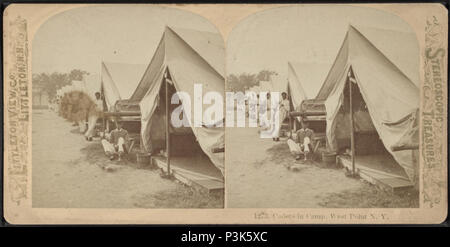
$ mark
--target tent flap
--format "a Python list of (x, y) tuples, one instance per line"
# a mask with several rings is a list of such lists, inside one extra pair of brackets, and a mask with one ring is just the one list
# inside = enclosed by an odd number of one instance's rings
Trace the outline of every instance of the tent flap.
[(365, 37), (351, 26), (344, 41), (340, 51), (326, 81), (327, 85), (321, 88), (323, 94), (326, 86), (326, 96), (325, 105), (327, 113), (327, 136), (330, 149), (337, 151), (336, 140), (337, 122), (342, 114), (341, 108), (343, 103), (345, 86), (348, 81), (349, 70), (351, 71), (365, 103), (369, 114), (364, 118), (371, 121), (386, 149), (405, 170), (411, 179), (413, 176), (415, 164), (413, 164), (412, 150), (406, 150), (394, 152), (391, 147), (400, 141), (405, 134), (413, 128), (413, 119), (411, 114), (416, 112), (419, 107), (419, 91), (413, 82), (403, 73)]
[[(148, 69), (141, 82), (140, 86), (149, 88), (140, 103), (142, 121), (141, 134), (144, 141), (144, 146), (149, 152), (152, 147), (152, 142), (160, 142), (165, 136), (154, 132), (156, 125), (161, 125), (165, 123), (164, 116), (157, 112), (157, 107), (161, 85), (164, 81), (164, 72), (168, 72), (175, 88), (179, 92), (183, 92), (188, 93), (193, 103), (194, 97), (194, 84), (201, 84), (203, 94), (214, 91), (224, 96), (224, 77), (217, 70), (217, 62), (211, 60), (207, 57), (201, 57), (202, 53), (195, 49), (199, 43), (206, 45), (218, 46), (217, 42), (211, 43), (198, 41), (199, 38), (206, 37), (210, 39), (211, 33), (195, 37), (197, 43), (193, 44), (189, 43), (195, 35), (189, 35), (190, 39), (183, 39), (187, 34), (188, 30), (184, 30), (182, 36), (170, 28), (166, 28), (160, 46), (164, 47), (163, 59), (157, 59), (165, 62), (159, 66), (158, 72), (151, 76), (152, 70)], [(224, 171), (224, 157), (223, 153), (213, 153), (213, 147), (223, 141), (224, 129), (220, 128), (192, 127), (192, 131), (203, 152), (207, 155), (215, 166), (223, 173)], [(217, 47), (203, 47), (202, 50), (217, 50)], [(192, 124), (194, 115), (192, 111), (190, 121)], [(149, 69), (158, 66), (150, 64)], [(223, 50), (223, 43), (222, 41), (219, 48)], [(225, 57), (222, 56), (214, 59), (222, 59)], [(191, 107), (187, 108), (191, 112)]]

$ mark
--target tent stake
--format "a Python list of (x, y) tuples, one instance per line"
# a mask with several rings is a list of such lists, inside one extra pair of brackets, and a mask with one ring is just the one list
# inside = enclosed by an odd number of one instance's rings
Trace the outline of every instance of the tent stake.
[(166, 152), (167, 158), (166, 156), (167, 162), (167, 175), (169, 178), (171, 174), (170, 161), (170, 154), (171, 156), (170, 149), (170, 142), (169, 123), (169, 94), (168, 89), (167, 74), (167, 70), (164, 77), (165, 89), (165, 105), (166, 125), (165, 127), (166, 131)]
[(352, 83), (351, 76), (351, 72), (349, 71), (348, 77), (347, 77), (349, 85), (349, 91), (350, 97), (349, 95), (350, 114), (349, 113), (350, 117), (351, 137), (351, 155), (352, 171), (352, 175), (355, 176), (356, 176), (355, 161), (355, 146), (354, 127), (353, 108)]

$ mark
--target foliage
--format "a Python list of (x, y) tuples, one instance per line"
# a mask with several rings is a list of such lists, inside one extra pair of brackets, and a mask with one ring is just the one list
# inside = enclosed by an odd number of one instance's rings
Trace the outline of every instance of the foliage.
[(95, 103), (91, 99), (85, 92), (79, 91), (70, 91), (64, 95), (61, 99), (59, 103), (59, 114), (64, 118), (70, 121), (75, 122), (85, 121), (89, 115), (93, 114), (97, 114)]
[(227, 80), (227, 84), (228, 90), (233, 91), (235, 92), (240, 91), (244, 92), (247, 89), (259, 84), (260, 81), (268, 81), (272, 75), (278, 74), (274, 71), (268, 70), (261, 70), (259, 73), (255, 74), (246, 73), (242, 73), (238, 75), (232, 74), (228, 76)]
[(78, 69), (74, 69), (68, 73), (62, 73), (58, 72), (48, 73), (32, 74), (32, 81), (33, 85), (37, 85), (38, 86), (49, 95), (49, 98), (52, 99), (56, 96), (56, 90), (57, 90), (71, 83), (72, 80), (82, 80), (84, 75), (88, 75), (89, 73), (85, 71)]

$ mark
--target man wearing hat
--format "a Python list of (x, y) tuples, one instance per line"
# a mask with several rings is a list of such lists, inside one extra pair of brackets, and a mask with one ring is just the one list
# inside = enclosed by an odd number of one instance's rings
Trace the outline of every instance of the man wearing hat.
[(301, 123), (301, 127), (296, 133), (296, 141), (292, 140), (293, 139), (288, 139), (287, 143), (289, 147), (290, 151), (296, 157), (296, 161), (300, 159), (303, 153), (304, 157), (305, 162), (308, 158), (308, 156), (313, 150), (313, 146), (312, 142), (314, 135), (314, 131), (308, 128), (308, 123), (302, 119)]
[(101, 142), (104, 149), (105, 153), (110, 159), (111, 160), (115, 159), (116, 156), (118, 156), (118, 161), (121, 161), (121, 159), (124, 153), (127, 149), (128, 141), (129, 141), (128, 136), (128, 131), (122, 128), (122, 123), (116, 120), (115, 122), (116, 124), (116, 129), (112, 130), (109, 135), (104, 138)]

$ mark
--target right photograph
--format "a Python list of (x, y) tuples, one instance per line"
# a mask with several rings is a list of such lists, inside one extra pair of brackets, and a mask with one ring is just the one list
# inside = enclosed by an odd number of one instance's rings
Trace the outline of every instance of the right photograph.
[[(420, 179), (419, 152), (420, 51), (416, 35), (405, 21), (393, 14), (371, 8), (348, 6), (313, 5), (309, 6), (289, 6), (265, 11), (249, 16), (234, 27), (227, 39), (226, 61), (227, 123), (225, 134), (225, 203), (227, 208), (418, 208)], [(229, 104), (228, 95), (235, 95), (237, 100)], [(228, 117), (232, 110), (233, 118)], [(245, 114), (245, 125), (242, 120)]]

